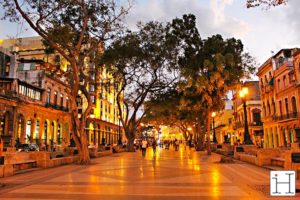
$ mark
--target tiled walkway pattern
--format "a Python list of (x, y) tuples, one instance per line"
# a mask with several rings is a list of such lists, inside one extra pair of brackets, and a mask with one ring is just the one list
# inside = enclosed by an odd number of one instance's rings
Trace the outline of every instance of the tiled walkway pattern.
[[(258, 167), (242, 163), (228, 164), (221, 164), (217, 162), (220, 158), (218, 155), (207, 156), (204, 152), (196, 152), (193, 150), (185, 150), (182, 148), (177, 152), (173, 150), (160, 150), (155, 157), (149, 147), (146, 158), (142, 158), (141, 152), (115, 154), (111, 156), (93, 160), (93, 164), (89, 166), (70, 165), (51, 169), (37, 171), (3, 179), (0, 180), (5, 186), (0, 189), (0, 199), (73, 199), (121, 200), (152, 200), (160, 199), (164, 200), (217, 199), (268, 199), (269, 185), (269, 171)], [(300, 196), (292, 198), (275, 198), (278, 199), (300, 199)]]

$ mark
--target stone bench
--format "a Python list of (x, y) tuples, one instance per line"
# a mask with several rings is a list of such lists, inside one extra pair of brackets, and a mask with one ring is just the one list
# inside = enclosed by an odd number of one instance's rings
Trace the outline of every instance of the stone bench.
[(14, 173), (15, 172), (21, 170), (33, 168), (37, 167), (37, 163), (36, 160), (22, 160), (24, 161), (14, 162), (12, 164)]
[(249, 154), (244, 153), (240, 153), (242, 154), (239, 154), (239, 159), (242, 161), (248, 162), (249, 163), (256, 164), (257, 156)]
[(271, 158), (271, 165), (274, 166), (284, 167), (285, 159), (283, 158), (278, 157), (275, 157)]

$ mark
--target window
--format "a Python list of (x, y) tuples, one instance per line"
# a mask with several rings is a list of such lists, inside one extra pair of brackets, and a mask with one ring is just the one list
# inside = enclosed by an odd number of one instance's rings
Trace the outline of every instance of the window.
[(91, 98), (92, 103), (94, 104), (95, 102), (95, 96), (92, 95)]
[(287, 116), (289, 113), (288, 100), (289, 99), (285, 98), (285, 101), (286, 111)]
[(37, 91), (35, 93), (35, 98), (36, 100), (40, 100), (41, 98), (41, 93)]
[(61, 98), (60, 102), (60, 106), (63, 107), (64, 95), (63, 94), (59, 95), (62, 96), (59, 98)]
[(54, 105), (57, 105), (57, 99), (58, 101), (57, 97), (58, 99), (58, 94), (56, 90), (54, 93)]
[(258, 111), (254, 111), (253, 114), (253, 122), (257, 125), (261, 123), (261, 119), (260, 112)]
[(92, 92), (96, 91), (95, 90), (95, 86), (91, 84), (89, 87), (89, 91)]
[(280, 90), (280, 79), (278, 79), (278, 90)]
[(50, 104), (51, 94), (51, 90), (49, 87), (47, 90), (47, 96), (46, 103), (49, 104)]
[(293, 96), (291, 100), (292, 104), (293, 113), (297, 113), (297, 111), (296, 98), (294, 97)]
[(285, 89), (286, 85), (286, 76), (283, 76), (283, 86)]
[(294, 73), (290, 73), (289, 76), (289, 82), (290, 84), (294, 82)]
[(265, 118), (266, 116), (266, 107), (264, 102), (263, 104), (263, 112)]
[(279, 104), (280, 116), (282, 116), (282, 101), (279, 101)]
[(69, 97), (66, 97), (66, 108), (69, 108)]

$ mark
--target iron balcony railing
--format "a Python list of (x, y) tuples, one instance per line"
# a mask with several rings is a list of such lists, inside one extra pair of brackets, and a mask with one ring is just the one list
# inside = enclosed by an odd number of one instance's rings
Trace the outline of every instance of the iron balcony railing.
[(46, 102), (45, 107), (49, 108), (53, 108), (54, 109), (63, 111), (67, 112), (70, 110), (66, 107), (60, 106), (55, 104), (47, 103)]
[(292, 112), (294, 113), (289, 113), (284, 115), (276, 116), (275, 115), (272, 117), (274, 121), (278, 121), (290, 119), (297, 118), (299, 118), (299, 113), (297, 112)]

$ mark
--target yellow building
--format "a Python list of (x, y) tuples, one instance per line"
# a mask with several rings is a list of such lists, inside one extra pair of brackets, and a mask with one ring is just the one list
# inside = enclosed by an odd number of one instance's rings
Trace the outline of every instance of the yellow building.
[[(61, 110), (68, 114), (69, 100), (68, 94), (69, 86), (66, 79), (62, 74), (68, 69), (68, 64), (59, 53), (45, 51), (45, 47), (43, 45), (40, 37), (25, 38), (1, 40), (0, 51), (9, 56), (9, 63), (0, 67), (0, 77), (9, 77), (33, 86), (29, 87), (37, 87), (41, 92), (40, 96), (43, 106), (49, 110), (59, 111)], [(119, 116), (116, 105), (116, 92), (114, 88), (121, 86), (111, 82), (108, 85), (105, 81), (109, 73), (106, 71), (101, 71), (93, 65), (89, 64), (87, 58), (86, 63), (88, 72), (92, 80), (89, 82), (88, 89), (91, 95), (93, 104), (93, 111), (87, 121), (87, 125), (86, 130), (88, 134), (89, 145), (112, 144), (117, 143), (120, 138), (126, 139), (122, 135), (122, 128), (120, 127)], [(65, 122), (68, 126), (65, 132), (64, 140), (70, 141), (70, 120), (63, 120), (58, 117), (54, 120), (49, 120), (44, 123), (44, 119), (38, 123), (42, 125), (49, 124), (47, 130), (56, 130), (54, 135), (60, 134), (62, 129), (60, 123)], [(31, 127), (24, 129), (32, 130), (36, 129)], [(37, 126), (32, 121), (30, 126)], [(47, 131), (43, 128), (40, 128), (39, 131)], [(51, 113), (42, 109), (41, 112)], [(31, 115), (36, 117), (36, 112)], [(60, 116), (55, 112), (54, 116)], [(38, 116), (42, 116), (46, 114), (38, 114)], [(59, 139), (57, 143), (62, 143)], [(82, 99), (83, 104), (86, 100)], [(25, 119), (26, 123), (29, 120)]]
[(233, 105), (231, 100), (226, 100), (225, 106), (224, 110), (217, 112), (215, 117), (213, 119), (213, 131), (215, 131), (216, 135), (217, 142), (220, 144), (224, 143), (228, 143), (232, 144), (234, 143), (234, 139), (233, 120)]

